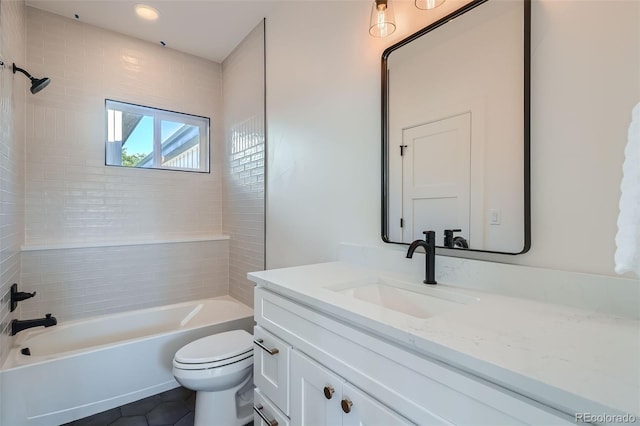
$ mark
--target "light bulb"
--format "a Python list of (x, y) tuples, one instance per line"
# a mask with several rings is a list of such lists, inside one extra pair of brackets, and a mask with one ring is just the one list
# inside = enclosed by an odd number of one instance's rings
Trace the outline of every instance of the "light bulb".
[(430, 10), (435, 8), (443, 4), (445, 0), (415, 0), (415, 5), (418, 9), (425, 10)]
[(385, 37), (391, 34), (395, 31), (395, 25), (393, 12), (391, 5), (390, 0), (374, 0), (372, 8), (369, 31), (372, 36), (377, 37)]
[(137, 15), (142, 18), (146, 20), (150, 20), (152, 21), (158, 19), (160, 13), (156, 9), (150, 6), (143, 4), (136, 4), (134, 8)]

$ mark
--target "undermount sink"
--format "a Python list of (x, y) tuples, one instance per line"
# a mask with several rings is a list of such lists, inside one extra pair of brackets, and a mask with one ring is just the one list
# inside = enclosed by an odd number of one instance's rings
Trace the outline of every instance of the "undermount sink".
[(418, 318), (425, 319), (480, 301), (474, 297), (425, 286), (380, 278), (376, 278), (359, 282), (350, 282), (328, 287), (331, 290), (350, 297), (388, 309)]

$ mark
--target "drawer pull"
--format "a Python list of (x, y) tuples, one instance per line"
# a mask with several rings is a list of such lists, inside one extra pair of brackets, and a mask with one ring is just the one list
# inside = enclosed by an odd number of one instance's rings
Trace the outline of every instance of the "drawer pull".
[(341, 402), (341, 406), (344, 413), (350, 413), (353, 402), (348, 399), (343, 399)]
[(335, 391), (333, 387), (329, 386), (325, 386), (323, 390), (324, 391), (324, 395), (326, 399), (331, 399)]
[(253, 409), (266, 424), (270, 426), (277, 426), (279, 422), (275, 419), (271, 420), (270, 421), (262, 411), (264, 407), (260, 404), (258, 404), (253, 406)]
[(279, 353), (279, 349), (276, 348), (270, 349), (263, 344), (264, 340), (262, 339), (255, 339), (254, 342), (257, 345), (271, 355), (275, 355)]

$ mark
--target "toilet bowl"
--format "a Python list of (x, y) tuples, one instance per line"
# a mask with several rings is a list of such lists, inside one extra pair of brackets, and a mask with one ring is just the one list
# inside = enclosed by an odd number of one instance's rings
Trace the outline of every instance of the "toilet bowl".
[(202, 338), (187, 344), (176, 352), (173, 361), (173, 376), (183, 387), (196, 391), (195, 426), (242, 426), (252, 421), (253, 383), (253, 340), (252, 335), (243, 330), (233, 330)]

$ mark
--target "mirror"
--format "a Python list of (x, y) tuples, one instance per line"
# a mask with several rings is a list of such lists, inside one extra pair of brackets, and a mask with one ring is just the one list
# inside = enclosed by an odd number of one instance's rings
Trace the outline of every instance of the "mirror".
[[(527, 252), (530, 245), (529, 132), (530, 1), (479, 0), (472, 2), (385, 50), (382, 56), (382, 237), (385, 242), (405, 244), (424, 238), (423, 231), (436, 230), (436, 245), (447, 250), (438, 250), (438, 254), (455, 255), (470, 251), (516, 254)], [(445, 230), (456, 231), (445, 237)]]

